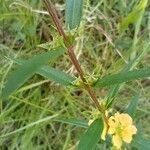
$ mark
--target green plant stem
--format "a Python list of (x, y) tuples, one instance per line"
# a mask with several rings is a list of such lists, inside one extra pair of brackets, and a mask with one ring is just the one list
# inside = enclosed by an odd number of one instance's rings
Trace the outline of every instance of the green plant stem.
[(47, 0), (43, 0), (48, 11), (53, 20), (54, 24), (55, 23), (57, 30), (62, 37), (63, 37), (65, 45), (66, 45), (68, 53), (69, 56), (79, 75), (81, 79), (82, 80), (85, 87), (85, 90), (89, 93), (90, 97), (93, 101), (100, 112), (102, 113), (104, 121), (105, 121), (106, 125), (108, 125), (108, 120), (106, 115), (105, 114), (105, 110), (103, 106), (99, 104), (99, 103), (94, 92), (91, 87), (87, 82), (85, 78), (84, 79), (84, 74), (80, 65), (78, 61), (74, 52), (74, 46), (68, 46), (67, 42), (68, 43), (69, 43), (68, 39), (63, 29), (59, 19), (57, 15), (57, 13), (51, 2)]

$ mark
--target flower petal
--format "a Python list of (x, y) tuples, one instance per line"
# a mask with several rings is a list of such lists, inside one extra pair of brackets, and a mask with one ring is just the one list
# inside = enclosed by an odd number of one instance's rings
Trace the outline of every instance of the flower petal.
[(122, 141), (120, 136), (116, 135), (115, 134), (112, 138), (113, 145), (119, 149), (120, 149), (122, 145)]
[(135, 133), (136, 135), (137, 130), (135, 126), (133, 124), (132, 118), (127, 114), (125, 114), (117, 112), (117, 113), (114, 114), (114, 116), (111, 116), (108, 121), (109, 126), (108, 133), (111, 134), (112, 134), (112, 142), (114, 146), (118, 149), (120, 149), (122, 145), (122, 141), (126, 142), (127, 143), (131, 143), (132, 139), (132, 137)]
[(118, 117), (119, 122), (124, 126), (128, 125), (132, 125), (132, 118), (127, 114), (120, 114)]
[(136, 128), (134, 125), (133, 125), (126, 127), (122, 132), (122, 139), (127, 143), (131, 143), (132, 139), (132, 135), (135, 134), (136, 134), (137, 129)]
[(107, 126), (105, 122), (104, 123), (104, 127), (101, 135), (101, 139), (105, 141), (107, 132)]
[(115, 121), (115, 118), (112, 116), (111, 116), (108, 121), (109, 129), (108, 130), (108, 134), (114, 134), (116, 129), (116, 125), (117, 125)]
[(127, 143), (131, 143), (132, 139), (132, 135), (128, 135), (123, 137), (123, 141)]
[(137, 129), (133, 124), (130, 128), (130, 129), (132, 133), (132, 134), (136, 134), (137, 130)]

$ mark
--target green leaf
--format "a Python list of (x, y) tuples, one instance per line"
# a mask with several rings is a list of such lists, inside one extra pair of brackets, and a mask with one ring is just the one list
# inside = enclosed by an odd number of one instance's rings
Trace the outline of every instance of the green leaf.
[(123, 19), (120, 25), (120, 29), (123, 30), (127, 28), (130, 24), (134, 24), (135, 23), (140, 19), (144, 12), (147, 5), (148, 0), (141, 0), (139, 4), (135, 7), (131, 13), (130, 14), (129, 13), (127, 17)]
[[(126, 65), (125, 66), (122, 70), (121, 72), (123, 73), (128, 71), (133, 68), (137, 63), (138, 65), (138, 63), (142, 58), (145, 54), (147, 54), (150, 50), (149, 48), (150, 44), (148, 44), (144, 43), (143, 47), (143, 51), (133, 59)], [(116, 84), (118, 85), (114, 85), (113, 88), (112, 86), (109, 93), (108, 94), (106, 100), (107, 98), (106, 105), (108, 109), (113, 103), (115, 99), (115, 97), (119, 90), (122, 84)]]
[(133, 98), (130, 103), (126, 110), (127, 113), (133, 118), (135, 115), (136, 110), (139, 98), (139, 93), (137, 93)]
[(78, 150), (90, 150), (94, 149), (96, 145), (100, 139), (103, 129), (103, 122), (101, 118), (100, 118), (96, 120), (90, 125), (90, 126), (81, 138), (78, 146)]
[[(39, 74), (44, 77), (54, 81), (61, 84), (62, 85), (67, 86), (72, 85), (72, 83), (75, 79), (75, 78), (68, 74), (60, 70), (53, 68), (49, 66), (44, 65), (43, 67), (42, 65), (42, 67), (38, 69), (36, 73)], [(22, 64), (28, 60), (19, 59), (15, 59), (15, 61), (13, 58), (13, 61), (20, 65), (24, 65)]]
[(122, 83), (125, 82), (138, 79), (148, 77), (150, 76), (150, 68), (143, 68), (145, 69), (135, 70), (131, 71), (123, 72), (116, 74), (107, 76), (101, 79), (98, 79), (94, 85), (96, 87), (102, 87), (109, 86)]
[(150, 148), (150, 140), (143, 138), (144, 137), (140, 134), (136, 134), (138, 135), (135, 135), (131, 144), (132, 146), (137, 148), (137, 150), (149, 150)]
[(71, 81), (72, 82), (76, 79), (68, 74), (66, 74), (66, 73), (54, 68), (48, 66), (44, 66), (36, 72), (39, 74), (40, 74), (40, 75), (52, 80), (53, 80), (61, 84), (66, 86), (71, 85)]
[(83, 5), (83, 0), (66, 0), (65, 15), (65, 21), (67, 29), (69, 26), (69, 29), (73, 29), (78, 27), (80, 24), (81, 19), (82, 15)]
[(3, 90), (2, 96), (6, 98), (12, 93), (25, 83), (28, 79), (34, 75), (39, 69), (40, 68), (46, 63), (47, 63), (50, 58), (51, 60), (59, 56), (64, 53), (64, 49), (58, 49), (56, 50), (52, 50), (48, 52), (45, 52), (36, 56), (33, 57), (24, 63), (22, 64), (24, 65), (18, 66), (18, 68), (8, 77), (7, 82)]
[(73, 125), (80, 127), (87, 128), (88, 127), (88, 123), (87, 122), (83, 120), (79, 120), (74, 118), (70, 119), (60, 118), (56, 118), (58, 119), (54, 119), (54, 121), (58, 121), (59, 122), (68, 124)]

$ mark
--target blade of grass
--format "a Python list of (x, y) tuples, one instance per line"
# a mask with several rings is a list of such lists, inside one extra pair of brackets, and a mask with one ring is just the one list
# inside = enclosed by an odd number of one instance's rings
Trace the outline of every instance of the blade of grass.
[(88, 127), (88, 123), (87, 122), (83, 120), (79, 120), (74, 118), (70, 119), (60, 118), (55, 119), (53, 120), (55, 121), (68, 124), (73, 125), (80, 127), (87, 128)]
[(141, 0), (139, 4), (135, 7), (131, 13), (129, 13), (127, 17), (123, 19), (120, 25), (120, 29), (122, 30), (124, 30), (131, 24), (132, 24), (136, 23), (141, 20), (142, 17), (144, 12), (147, 5), (148, 0)]
[(25, 91), (33, 88), (45, 83), (49, 82), (49, 80), (44, 80), (42, 81), (28, 85), (23, 87), (18, 90), (17, 91), (16, 93)]
[(49, 116), (45, 118), (41, 119), (40, 119), (25, 126), (16, 130), (5, 134), (0, 136), (0, 138), (2, 138), (15, 134), (27, 129), (36, 125), (38, 125), (45, 122), (49, 121), (54, 118), (58, 116), (58, 114), (54, 114), (56, 115)]

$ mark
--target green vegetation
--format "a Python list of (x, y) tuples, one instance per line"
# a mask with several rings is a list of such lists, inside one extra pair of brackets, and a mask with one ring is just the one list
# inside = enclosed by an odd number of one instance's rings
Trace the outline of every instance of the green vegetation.
[[(104, 127), (107, 122), (106, 109), (110, 116), (117, 112), (129, 113), (133, 119), (138, 131), (131, 144), (124, 143), (122, 149), (133, 150), (148, 150), (150, 146), (150, 129), (149, 125), (150, 103), (150, 38), (150, 4), (148, 0), (119, 0), (112, 1), (108, 0), (68, 0), (64, 1), (60, 0), (51, 1), (47, 0), (0, 0), (0, 69), (0, 150), (8, 149), (13, 150), (17, 149), (22, 150), (73, 150), (77, 149), (82, 150), (103, 150), (112, 149), (111, 137), (107, 136), (105, 141), (100, 139)], [(88, 123), (92, 119), (96, 119), (89, 127)], [(55, 6), (57, 13), (56, 12), (52, 4)]]

